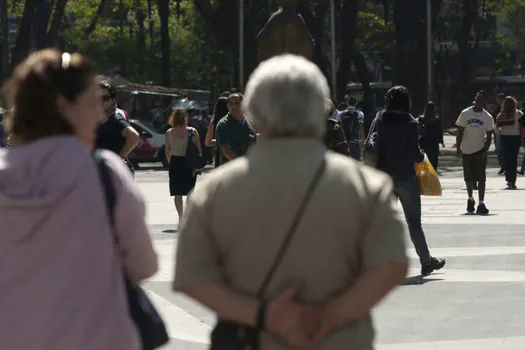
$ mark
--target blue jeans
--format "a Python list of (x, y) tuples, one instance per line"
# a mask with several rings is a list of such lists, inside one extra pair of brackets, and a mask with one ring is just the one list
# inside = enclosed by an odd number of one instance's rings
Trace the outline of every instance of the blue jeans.
[(357, 142), (348, 142), (349, 149), (350, 153), (350, 155), (353, 159), (360, 160), (360, 155), (361, 155), (359, 143)]
[(495, 151), (497, 156), (498, 164), (500, 165), (500, 169), (505, 170), (505, 161), (503, 153), (503, 151), (501, 143), (501, 137), (499, 134), (495, 134)]
[(421, 202), (419, 185), (416, 177), (415, 176), (411, 178), (400, 180), (394, 179), (394, 192), (400, 201), (402, 205), (410, 236), (411, 239), (422, 265), (429, 263), (431, 258), (423, 229), (422, 230), (421, 215)]

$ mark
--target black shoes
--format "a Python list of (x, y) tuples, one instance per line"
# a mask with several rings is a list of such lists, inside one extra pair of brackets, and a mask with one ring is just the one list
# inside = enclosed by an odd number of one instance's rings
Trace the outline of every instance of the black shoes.
[(468, 199), (467, 202), (467, 212), (471, 214), (475, 212), (479, 215), (487, 215), (489, 212), (484, 203), (480, 203), (477, 208), (477, 210), (476, 211), (475, 205), (476, 203), (474, 199)]
[(422, 277), (430, 275), (431, 273), (444, 267), (447, 261), (443, 258), (438, 258), (432, 257), (430, 262), (427, 264), (422, 265), (421, 269), (421, 273)]
[(512, 190), (516, 190), (517, 188), (515, 183), (507, 182), (507, 189)]
[(489, 211), (486, 207), (484, 203), (480, 203), (478, 206), (476, 213), (476, 214), (481, 215), (486, 215), (490, 212)]
[(475, 211), (475, 204), (476, 204), (474, 199), (468, 199), (467, 202), (467, 212), (470, 213), (474, 213)]

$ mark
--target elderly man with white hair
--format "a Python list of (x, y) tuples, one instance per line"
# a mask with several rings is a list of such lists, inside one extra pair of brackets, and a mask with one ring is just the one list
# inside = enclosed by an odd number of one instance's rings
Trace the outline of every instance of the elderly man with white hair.
[(205, 178), (190, 197), (188, 207), (181, 221), (173, 288), (184, 293), (210, 308), (217, 314), (219, 320), (212, 334), (211, 349), (261, 349), (265, 350), (298, 348), (372, 350), (374, 334), (370, 313), (372, 308), (405, 278), (407, 267), (402, 223), (394, 209), (391, 180), (385, 175), (346, 157), (327, 151), (322, 142), (326, 124), (325, 103), (329, 90), (326, 79), (314, 64), (298, 56), (282, 55), (261, 63), (248, 81), (243, 107), (247, 116), (264, 137), (246, 155), (226, 164)]

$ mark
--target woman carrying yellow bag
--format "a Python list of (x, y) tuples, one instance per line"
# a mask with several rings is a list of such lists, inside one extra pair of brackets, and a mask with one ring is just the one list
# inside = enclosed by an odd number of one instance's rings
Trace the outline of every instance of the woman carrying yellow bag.
[(414, 166), (420, 190), (420, 195), (427, 196), (442, 196), (442, 190), (438, 175), (429, 160), (426, 154), (422, 162), (416, 162)]
[[(425, 276), (444, 267), (446, 259), (434, 257), (430, 254), (421, 222), (421, 201), (420, 184), (415, 167), (418, 162), (426, 163), (432, 167), (419, 147), (419, 133), (418, 122), (410, 113), (410, 96), (406, 88), (402, 86), (395, 86), (388, 91), (386, 97), (386, 107), (384, 111), (379, 112), (371, 127), (370, 134), (375, 134), (375, 152), (377, 156), (377, 161), (374, 165), (379, 169), (390, 175), (394, 184), (394, 192), (402, 205), (411, 239), (418, 255), (421, 265), (421, 275)], [(433, 174), (427, 169), (423, 174)]]

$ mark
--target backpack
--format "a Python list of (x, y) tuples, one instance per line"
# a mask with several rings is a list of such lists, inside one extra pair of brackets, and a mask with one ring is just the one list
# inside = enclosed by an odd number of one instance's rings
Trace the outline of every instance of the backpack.
[(355, 142), (359, 141), (359, 127), (360, 129), (359, 120), (359, 110), (347, 110), (342, 113), (341, 118), (341, 125), (344, 132), (345, 136), (347, 142)]
[(327, 149), (344, 155), (349, 156), (349, 151), (348, 147), (343, 130), (342, 130), (339, 122), (333, 119), (327, 119), (327, 125), (325, 134), (324, 138), (324, 142)]

